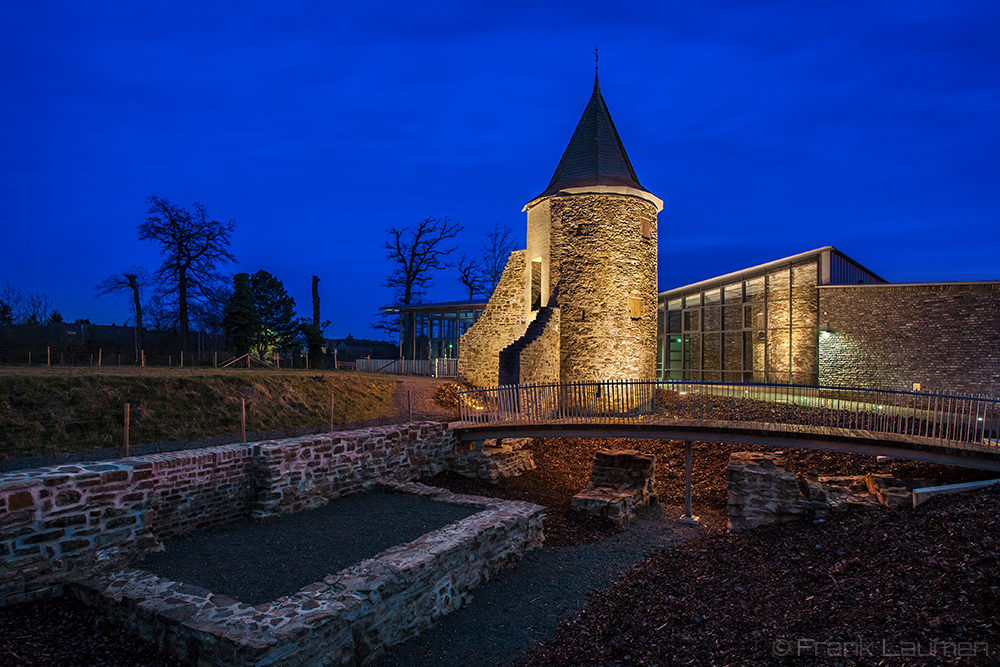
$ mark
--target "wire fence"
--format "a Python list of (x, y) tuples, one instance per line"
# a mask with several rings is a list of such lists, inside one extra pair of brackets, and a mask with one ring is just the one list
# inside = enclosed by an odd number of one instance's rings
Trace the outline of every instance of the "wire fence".
[[(341, 420), (335, 394), (331, 394), (327, 405), (300, 406), (286, 411), (266, 410), (243, 397), (235, 397), (217, 405), (209, 418), (195, 419), (178, 409), (151, 410), (141, 404), (127, 403), (102, 410), (93, 410), (87, 415), (72, 414), (56, 417), (16, 418), (0, 413), (0, 473), (29, 468), (161, 453), (230, 443), (251, 442), (404, 423), (413, 419), (408, 404), (400, 410), (395, 407), (366, 419), (347, 421)], [(326, 420), (306, 417), (323, 412), (329, 413)]]
[[(233, 352), (226, 350), (209, 351), (197, 350), (185, 353), (181, 350), (156, 350), (122, 351), (116, 348), (68, 349), (58, 346), (38, 346), (0, 347), (0, 365), (31, 367), (39, 368), (60, 366), (87, 367), (119, 367), (124, 366), (170, 368), (201, 367), (219, 367), (236, 358)], [(271, 367), (294, 369), (336, 369), (336, 356), (327, 355), (318, 363), (312, 360), (306, 352), (285, 352), (268, 356), (264, 361)]]

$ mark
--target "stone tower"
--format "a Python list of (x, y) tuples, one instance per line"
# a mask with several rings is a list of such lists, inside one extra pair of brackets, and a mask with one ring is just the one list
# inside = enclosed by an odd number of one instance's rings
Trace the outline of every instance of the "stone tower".
[(547, 188), (524, 207), (527, 214), (527, 249), (513, 253), (504, 274), (480, 321), (462, 337), (458, 372), (467, 379), (482, 386), (533, 383), (655, 378), (656, 355), (657, 275), (657, 217), (663, 202), (640, 185), (606, 106), (596, 75), (593, 93)]

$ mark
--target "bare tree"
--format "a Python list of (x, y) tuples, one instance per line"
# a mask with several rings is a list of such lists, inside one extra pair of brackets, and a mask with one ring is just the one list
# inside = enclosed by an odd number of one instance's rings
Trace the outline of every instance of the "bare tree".
[(493, 230), (487, 235), (489, 243), (483, 249), (483, 256), (482, 269), (484, 280), (484, 290), (488, 286), (488, 295), (492, 295), (507, 263), (510, 254), (515, 248), (513, 239), (511, 238), (513, 230), (507, 226), (501, 227), (496, 223)]
[(482, 262), (476, 258), (468, 258), (464, 252), (457, 266), (459, 273), (459, 280), (469, 291), (469, 300), (474, 299), (478, 295), (488, 295), (485, 288), (486, 280), (483, 270)]
[(140, 352), (143, 348), (143, 329), (142, 292), (150, 280), (147, 272), (143, 267), (134, 266), (129, 269), (113, 275), (107, 278), (94, 288), (98, 297), (110, 294), (117, 294), (126, 290), (131, 291), (135, 331), (136, 362), (138, 363), (140, 358)]
[(20, 314), (21, 305), (23, 298), (23, 293), (17, 288), (5, 281), (0, 291), (0, 324), (12, 324), (17, 322)]
[[(455, 238), (463, 229), (462, 225), (445, 217), (438, 218), (428, 217), (415, 227), (390, 228), (387, 232), (389, 238), (383, 245), (387, 258), (393, 262), (393, 271), (382, 285), (393, 290), (393, 305), (409, 305), (426, 296), (427, 289), (433, 285), (433, 273), (455, 265), (445, 261), (445, 257), (458, 247), (449, 245), (449, 241)], [(373, 323), (371, 327), (392, 333), (398, 330), (398, 318), (380, 312), (380, 321)]]
[(182, 351), (189, 351), (189, 332), (192, 307), (196, 313), (199, 307), (213, 301), (213, 288), (222, 279), (215, 271), (216, 265), (237, 261), (229, 251), (230, 237), (236, 227), (234, 219), (225, 224), (209, 218), (204, 207), (198, 203), (193, 204), (193, 214), (163, 198), (152, 196), (146, 200), (150, 207), (145, 221), (137, 228), (140, 240), (147, 240), (160, 246), (165, 257), (163, 263), (153, 275), (163, 296), (175, 302)]
[(144, 306), (144, 311), (146, 319), (149, 323), (148, 330), (161, 332), (171, 330), (177, 323), (174, 315), (170, 310), (169, 305), (165, 303), (163, 295), (155, 292), (149, 296)]
[(26, 292), (23, 296), (21, 308), (20, 322), (24, 324), (42, 324), (47, 323), (51, 315), (52, 309), (52, 301), (43, 293), (34, 293)]
[(34, 293), (20, 290), (6, 281), (0, 290), (0, 323), (39, 325), (47, 323), (50, 319), (53, 311), (53, 305), (46, 293)]

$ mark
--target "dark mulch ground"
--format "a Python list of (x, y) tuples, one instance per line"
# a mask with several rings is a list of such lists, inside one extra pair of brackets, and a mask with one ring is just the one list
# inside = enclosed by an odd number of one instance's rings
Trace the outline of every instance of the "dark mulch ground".
[[(522, 662), (523, 666), (578, 664), (610, 665), (671, 664), (718, 665), (878, 665), (949, 664), (994, 665), (1000, 663), (1000, 627), (993, 620), (1000, 610), (1000, 563), (998, 559), (1000, 488), (965, 495), (940, 497), (915, 510), (896, 512), (885, 509), (861, 510), (817, 524), (805, 523), (732, 535), (725, 533), (725, 469), (730, 452), (753, 447), (694, 443), (694, 507), (706, 530), (704, 536), (660, 552), (605, 589), (594, 593), (586, 610), (569, 620)], [(546, 549), (604, 540), (616, 530), (569, 514), (569, 498), (585, 486), (595, 448), (628, 445), (656, 455), (661, 501), (674, 506), (683, 503), (683, 443), (663, 441), (552, 440), (533, 442), (537, 471), (490, 486), (447, 474), (428, 481), (454, 490), (536, 502), (550, 507)], [(0, 609), (0, 665), (170, 665), (175, 664), (114, 625), (68, 598)], [(876, 471), (949, 483), (989, 477), (982, 472), (907, 462), (879, 465), (870, 457), (787, 450), (786, 459), (793, 468), (814, 474), (835, 475)], [(961, 649), (977, 655), (958, 659), (940, 654)], [(908, 657), (906, 653), (920, 650), (925, 657)], [(486, 628), (497, 619), (483, 619)]]

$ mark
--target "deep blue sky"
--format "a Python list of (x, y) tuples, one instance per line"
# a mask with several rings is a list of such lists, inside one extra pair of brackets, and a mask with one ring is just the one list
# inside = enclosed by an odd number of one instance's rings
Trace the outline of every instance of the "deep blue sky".
[[(236, 219), (233, 272), (265, 269), (283, 280), (303, 316), (310, 313), (310, 276), (319, 275), (328, 336), (370, 337), (374, 309), (391, 297), (380, 285), (390, 270), (381, 247), (387, 227), (413, 224), (427, 216), (449, 216), (465, 225), (462, 246), (474, 252), (495, 223), (512, 226), (521, 246), (526, 226), (522, 206), (545, 188), (592, 91), (594, 45), (599, 46), (602, 91), (642, 184), (666, 202), (659, 224), (659, 282), (661, 291), (824, 245), (834, 245), (892, 282), (1000, 280), (1000, 2), (959, 0), (564, 2), (26, 2), (7, 5), (0, 23), (0, 283), (47, 294), (65, 318), (121, 323), (129, 316), (127, 298), (93, 298), (93, 285), (134, 263), (156, 268), (158, 251), (135, 236), (152, 193), (186, 206), (199, 200), (216, 219)], [(430, 296), (441, 301), (463, 298), (456, 273), (440, 274)]]

